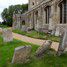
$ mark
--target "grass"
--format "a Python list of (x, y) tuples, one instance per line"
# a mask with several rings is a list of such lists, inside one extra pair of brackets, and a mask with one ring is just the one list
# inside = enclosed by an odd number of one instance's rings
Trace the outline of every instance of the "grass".
[(0, 27), (3, 28), (7, 28), (8, 26), (1, 24), (0, 23)]
[(33, 57), (29, 63), (23, 64), (11, 64), (12, 59), (14, 51), (15, 48), (20, 46), (27, 45), (31, 45), (32, 47), (32, 54), (33, 56), (35, 52), (39, 46), (29, 43), (24, 42), (17, 40), (13, 39), (15, 40), (13, 42), (5, 43), (3, 41), (2, 36), (0, 36), (0, 67), (67, 67), (67, 54), (65, 54), (59, 57), (57, 56), (52, 55), (54, 54), (48, 54), (46, 53), (43, 58), (39, 59)]
[(40, 39), (47, 40), (51, 40), (57, 42), (59, 42), (60, 38), (56, 36), (48, 34), (41, 32), (34, 31), (34, 30), (30, 32), (25, 32), (18, 30), (13, 30), (14, 33), (16, 33), (30, 37)]

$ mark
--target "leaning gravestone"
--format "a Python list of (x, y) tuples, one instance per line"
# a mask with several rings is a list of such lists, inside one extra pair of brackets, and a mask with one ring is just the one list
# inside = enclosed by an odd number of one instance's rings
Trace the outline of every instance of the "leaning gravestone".
[(51, 47), (52, 42), (49, 40), (45, 42), (42, 46), (37, 49), (35, 56), (38, 57), (42, 57), (47, 50)]
[(61, 35), (60, 39), (61, 37), (60, 42), (57, 54), (59, 56), (63, 54), (65, 49), (67, 48), (67, 31), (66, 31)]
[(11, 29), (5, 29), (7, 28), (3, 29), (3, 33), (2, 31), (3, 35), (3, 38), (4, 42), (8, 42), (13, 41), (13, 37)]
[(22, 47), (15, 48), (14, 57), (13, 55), (12, 63), (17, 63), (15, 64), (20, 63), (18, 64), (22, 63), (26, 63), (30, 60), (31, 52), (32, 47), (30, 46), (20, 46)]

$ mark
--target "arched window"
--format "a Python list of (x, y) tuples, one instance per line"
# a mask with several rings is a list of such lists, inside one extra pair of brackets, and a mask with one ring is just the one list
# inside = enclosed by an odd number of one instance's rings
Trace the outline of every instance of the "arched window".
[(37, 25), (38, 17), (38, 11), (35, 12), (36, 18), (36, 23)]
[(60, 12), (60, 23), (63, 24), (67, 22), (66, 20), (66, 16), (67, 12), (66, 14), (67, 10), (66, 12), (67, 8), (67, 5), (66, 7), (67, 3), (66, 0), (63, 0), (60, 4), (59, 2)]
[(38, 11), (35, 12), (35, 13), (37, 16), (38, 18)]
[(51, 16), (51, 8), (52, 7), (48, 6), (45, 8), (46, 16), (46, 24), (49, 24), (49, 19)]
[(34, 2), (32, 2), (32, 5), (34, 5)]
[(22, 25), (25, 25), (25, 20), (23, 20), (22, 23)]

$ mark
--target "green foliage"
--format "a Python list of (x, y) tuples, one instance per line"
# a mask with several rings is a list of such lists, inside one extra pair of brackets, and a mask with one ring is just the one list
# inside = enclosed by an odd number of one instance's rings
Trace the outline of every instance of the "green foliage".
[(47, 40), (51, 40), (57, 42), (61, 41), (60, 40), (60, 38), (56, 36), (48, 34), (41, 32), (34, 31), (34, 30), (28, 33), (29, 32), (24, 32), (20, 30), (13, 30), (14, 33), (19, 33), (17, 34), (25, 35), (29, 37), (40, 39)]
[(4, 43), (1, 35), (0, 36), (0, 67), (10, 67), (11, 65), (12, 58), (14, 53), (14, 49), (17, 47), (27, 45), (31, 45), (32, 47), (32, 54), (35, 52), (38, 47), (38, 46), (33, 44), (24, 42), (17, 40), (14, 39), (13, 42)]
[[(52, 54), (49, 54), (45, 53), (43, 58), (39, 59), (35, 58), (36, 57), (32, 56), (31, 61), (29, 63), (23, 64), (11, 64), (12, 58), (14, 53), (14, 49), (17, 47), (25, 45), (32, 45), (32, 55), (35, 55), (34, 54), (36, 50), (37, 50), (38, 46), (33, 44), (28, 43), (17, 40), (12, 41), (14, 42), (4, 43), (2, 38), (0, 34), (0, 67), (67, 67), (67, 54), (65, 54), (59, 57), (58, 56), (54, 56), (52, 52)], [(54, 52), (54, 51), (53, 50), (53, 52)]]
[(5, 25), (12, 26), (13, 18), (13, 12), (17, 13), (19, 13), (17, 12), (21, 10), (22, 12), (20, 13), (23, 13), (28, 10), (28, 4), (24, 4), (22, 5), (12, 5), (8, 7), (10, 8), (5, 8), (1, 14), (4, 21), (3, 24)]
[(8, 26), (6, 25), (0, 24), (0, 27), (3, 28), (8, 28)]

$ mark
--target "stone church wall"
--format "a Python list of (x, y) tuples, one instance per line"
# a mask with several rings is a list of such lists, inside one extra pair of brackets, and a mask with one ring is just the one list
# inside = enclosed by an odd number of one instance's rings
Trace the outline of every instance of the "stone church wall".
[[(25, 22), (25, 26), (30, 29), (33, 29), (39, 31), (45, 32), (45, 30), (49, 30), (53, 32), (52, 34), (56, 34), (55, 33), (57, 29), (55, 28), (60, 27), (58, 28), (64, 27), (64, 29), (67, 25), (67, 19), (66, 19), (66, 23), (62, 22), (64, 23), (60, 24), (60, 19), (61, 21), (60, 16), (60, 11), (61, 13), (60, 8), (59, 4), (60, 4), (65, 0), (29, 0), (29, 2), (28, 11), (25, 13), (21, 15), (18, 14), (15, 16), (16, 15), (12, 16), (17, 18), (14, 19), (14, 27), (21, 29), (23, 27), (21, 26), (23, 21)], [(67, 2), (66, 4), (66, 16), (67, 18)]]

